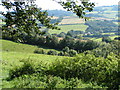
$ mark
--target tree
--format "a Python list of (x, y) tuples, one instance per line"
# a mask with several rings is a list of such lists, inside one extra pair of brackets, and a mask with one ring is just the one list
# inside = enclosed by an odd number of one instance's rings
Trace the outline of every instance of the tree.
[(54, 26), (58, 24), (57, 23), (51, 24), (50, 25), (50, 20), (52, 19), (48, 18), (48, 14), (47, 11), (43, 11), (34, 4), (34, 2), (28, 2), (26, 5), (26, 2), (2, 2), (2, 5), (6, 7), (8, 10), (8, 12), (6, 14), (4, 13), (1, 14), (5, 17), (4, 21), (7, 23), (2, 27), (2, 31), (5, 33), (8, 33), (11, 37), (12, 35), (12, 40), (15, 36), (18, 41), (18, 39), (22, 40), (23, 36), (27, 35), (32, 36), (36, 36), (38, 33), (38, 35), (43, 34), (45, 34), (40, 31), (41, 26), (40, 25), (39, 27), (37, 22), (39, 22), (44, 26), (48, 28), (55, 29), (60, 29)]
[(64, 49), (61, 51), (66, 52), (68, 53), (69, 51), (69, 47), (64, 47), (66, 48), (62, 48)]
[[(28, 1), (26, 0), (26, 2), (2, 2), (2, 6), (4, 6), (7, 10), (8, 8), (8, 12), (7, 13), (3, 13), (1, 14), (5, 17), (4, 22), (6, 22), (6, 23), (2, 28), (3, 35), (6, 36), (3, 34), (6, 34), (12, 38), (14, 41), (14, 38), (17, 42), (19, 40), (20, 42), (24, 42), (22, 38), (27, 35), (31, 36), (30, 37), (34, 36), (41, 34), (45, 34), (40, 31), (40, 29), (43, 25), (44, 26), (47, 28), (56, 29), (60, 29), (54, 25), (56, 25), (59, 23), (50, 24), (50, 20), (51, 20), (48, 16), (48, 15), (47, 11), (42, 11), (42, 9), (37, 7), (34, 2), (34, 0), (32, 1)], [(88, 3), (90, 2), (86, 1), (87, 2), (81, 1), (82, 4), (81, 5), (77, 5), (76, 2), (78, 1), (67, 0), (66, 2), (62, 1), (58, 2), (59, 4), (63, 6), (64, 9), (67, 9), (67, 11), (73, 11), (71, 12), (76, 13), (76, 15), (82, 18), (85, 18), (86, 21), (85, 12), (86, 10), (91, 11), (92, 11), (94, 6), (95, 6), (94, 3)], [(37, 25), (39, 24), (36, 22), (38, 22), (42, 25)]]
[(108, 43), (112, 41), (110, 37), (104, 37), (103, 36), (102, 41)]

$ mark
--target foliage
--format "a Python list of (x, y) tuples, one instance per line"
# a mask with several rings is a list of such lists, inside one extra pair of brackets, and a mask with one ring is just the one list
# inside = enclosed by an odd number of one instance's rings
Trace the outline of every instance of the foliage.
[(64, 49), (61, 51), (66, 52), (68, 53), (69, 51), (69, 47), (64, 47), (66, 48), (62, 48)]
[(72, 0), (65, 2), (61, 1), (59, 2), (61, 6), (62, 5), (64, 9), (67, 9), (67, 11), (71, 11), (77, 15), (78, 16), (82, 18), (85, 18), (86, 21), (87, 18), (83, 15), (87, 14), (85, 12), (87, 9), (89, 12), (92, 11), (95, 5), (96, 4), (86, 1), (81, 1), (82, 4), (81, 5), (77, 5), (77, 2), (71, 1)]
[(70, 54), (68, 55), (72, 57), (76, 55), (77, 55), (77, 51), (71, 49), (68, 53)]
[[(75, 57), (69, 58), (54, 56), (32, 54), (24, 53), (7, 52), (3, 52), (3, 70), (10, 70), (10, 72), (7, 80), (11, 80), (10, 81), (6, 81), (6, 79), (3, 80), (3, 85), (7, 87), (8, 83), (10, 84), (12, 88), (36, 88), (59, 88), (94, 88), (94, 87), (98, 88), (105, 87), (109, 87), (109, 89), (113, 89), (118, 88), (119, 80), (118, 73), (119, 75), (119, 69), (118, 65), (119, 61), (119, 56), (112, 53), (111, 53), (105, 58), (99, 56), (99, 57), (93, 56), (95, 55), (84, 53), (86, 54), (80, 54)], [(106, 46), (107, 45), (108, 45), (109, 48), (111, 48), (110, 46), (111, 44), (114, 48), (116, 47), (118, 42), (114, 41), (115, 42), (107, 43), (103, 42), (106, 44), (105, 46), (101, 46), (101, 48)], [(56, 60), (56, 58), (59, 58), (59, 59), (60, 60)], [(61, 58), (63, 58), (63, 60), (60, 59)], [(4, 82), (8, 82), (6, 84)], [(30, 59), (30, 60), (28, 59), (29, 57)], [(13, 63), (12, 62), (14, 62), (14, 66)]]
[(55, 51), (51, 51), (51, 50), (46, 53), (49, 55), (57, 55), (57, 52)]
[(118, 67), (118, 63), (119, 59), (113, 54), (109, 55), (109, 57), (105, 59), (101, 57), (97, 58), (93, 55), (87, 54), (88, 55), (80, 54), (82, 55), (78, 55), (76, 58), (72, 59), (69, 59), (59, 60), (54, 63), (50, 67), (50, 69), (49, 69), (47, 74), (55, 75), (56, 76), (61, 76), (59, 77), (68, 79), (70, 78), (74, 78), (78, 77), (78, 78), (83, 80), (86, 81), (90, 81), (95, 82), (100, 85), (106, 86), (110, 88), (118, 88), (118, 79), (119, 81), (118, 74), (119, 70)]
[(103, 20), (104, 21), (100, 20), (96, 20), (92, 21), (88, 21), (84, 24), (89, 26), (86, 30), (86, 32), (94, 33), (95, 35), (96, 32), (101, 33), (114, 32), (118, 32), (118, 26), (112, 22), (111, 21)]
[(48, 13), (45, 11), (41, 11), (41, 9), (37, 8), (37, 7), (33, 2), (29, 2), (29, 0), (27, 5), (25, 2), (2, 2), (2, 4), (7, 10), (8, 8), (8, 12), (5, 14), (6, 13), (1, 14), (5, 17), (4, 21), (7, 23), (2, 27), (3, 32), (5, 33), (5, 32), (9, 34), (13, 39), (13, 41), (15, 36), (15, 40), (18, 41), (18, 39), (22, 40), (22, 36), (20, 35), (24, 35), (35, 36), (37, 34), (42, 34), (40, 30), (41, 27), (38, 26), (37, 21), (38, 21), (43, 25), (47, 27), (47, 28), (58, 29), (58, 28), (53, 25), (55, 25), (58, 23), (52, 24), (50, 24), (50, 18), (48, 18)]
[[(23, 38), (28, 35), (28, 36), (32, 37), (34, 36), (36, 37), (37, 35), (44, 34), (45, 32), (42, 33), (40, 30), (42, 26), (46, 26), (44, 27), (52, 29), (56, 29), (60, 30), (61, 29), (55, 26), (56, 25), (59, 23), (50, 24), (50, 20), (51, 20), (48, 16), (48, 15), (47, 11), (43, 11), (39, 8), (38, 8), (34, 2), (35, 1), (18, 2), (14, 1), (16, 2), (2, 2), (2, 6), (4, 6), (8, 11), (7, 13), (3, 13), (1, 14), (5, 17), (4, 22), (7, 22), (5, 23), (7, 24), (3, 25), (2, 30), (4, 38), (11, 37), (11, 39), (15, 41), (24, 42)], [(70, 10), (75, 13), (76, 13), (76, 15), (82, 18), (84, 18), (85, 12), (85, 10), (92, 11), (95, 5), (94, 4), (94, 3), (85, 2), (81, 1), (82, 5), (77, 6), (76, 2), (71, 1), (63, 2), (62, 1), (58, 2), (58, 3), (63, 6), (64, 9), (69, 8), (67, 9), (68, 11)], [(61, 18), (60, 17), (59, 22), (63, 19)], [(37, 22), (39, 22), (39, 26), (38, 24)], [(6, 33), (7, 35), (7, 36), (5, 35)], [(85, 19), (86, 21), (86, 18)]]
[(110, 37), (104, 37), (103, 36), (102, 41), (108, 43), (112, 41)]
[(37, 49), (33, 52), (36, 53), (41, 54), (45, 54), (45, 51), (42, 49)]
[(120, 42), (118, 41), (113, 41), (115, 40), (111, 41), (110, 43), (103, 42), (105, 43), (100, 43), (99, 47), (97, 47), (97, 48), (90, 51), (89, 49), (89, 51), (85, 51), (84, 53), (88, 53), (93, 54), (97, 57), (102, 57), (106, 58), (108, 55), (109, 57), (109, 55), (111, 52), (119, 56), (120, 52), (119, 45)]
[(10, 70), (9, 75), (9, 76), (8, 80), (12, 79), (16, 77), (22, 76), (22, 75), (35, 73), (35, 69), (34, 68), (29, 60), (28, 60), (25, 62), (24, 63), (21, 67), (15, 67), (15, 68)]
[[(35, 61), (31, 60), (33, 61), (26, 59), (28, 60), (22, 60), (23, 64), (19, 67), (15, 67), (10, 70), (9, 77), (7, 80), (11, 80), (15, 83), (16, 81), (17, 83), (12, 86), (17, 87), (37, 87), (39, 86), (43, 88), (58, 88), (57, 85), (60, 87), (72, 88), (79, 87), (80, 81), (81, 80), (85, 82), (92, 82), (92, 84), (96, 83), (96, 85), (100, 85), (104, 87), (108, 87), (110, 89), (118, 89), (119, 79), (118, 75), (119, 71), (118, 64), (119, 60), (120, 59), (116, 58), (116, 55), (112, 53), (105, 59), (101, 57), (96, 58), (94, 55), (90, 54), (79, 54), (77, 57), (69, 59), (70, 58), (68, 58), (61, 60), (54, 61), (53, 63), (49, 64), (49, 65), (42, 62), (36, 63), (32, 63)], [(37, 81), (41, 82), (38, 84), (34, 82), (39, 82)], [(23, 79), (26, 82), (22, 83)], [(33, 80), (33, 82), (28, 82), (31, 80)], [(18, 82), (19, 79), (19, 84), (17, 84)], [(92, 88), (94, 87), (92, 86), (91, 86)], [(35, 85), (32, 85), (33, 84)], [(42, 85), (44, 86), (41, 86)]]
[(58, 55), (61, 55), (68, 56), (72, 57), (76, 55), (77, 55), (77, 51), (73, 50), (74, 49), (69, 49), (69, 47), (65, 47), (65, 49), (64, 47), (62, 51), (63, 51), (63, 55), (62, 52)]

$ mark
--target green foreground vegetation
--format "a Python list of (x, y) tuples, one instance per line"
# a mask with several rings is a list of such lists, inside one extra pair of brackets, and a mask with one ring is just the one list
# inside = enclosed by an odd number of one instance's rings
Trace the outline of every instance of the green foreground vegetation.
[[(19, 49), (19, 47), (19, 44), (7, 40), (1, 40), (3, 45), (4, 45), (8, 46), (9, 50), (7, 52), (5, 48), (3, 48), (2, 55), (2, 77), (3, 79), (2, 88), (104, 88), (104, 89), (109, 87), (110, 88), (117, 88), (118, 81), (119, 79), (117, 75), (119, 70), (118, 67), (118, 63), (119, 59), (117, 58), (115, 54), (111, 53), (106, 59), (102, 57), (95, 57), (94, 55), (90, 54), (85, 55), (85, 54), (82, 53), (78, 55), (75, 57), (69, 58), (71, 57), (59, 56), (45, 55), (39, 54), (35, 54), (31, 52), (30, 53), (26, 50), (22, 51), (20, 49), (14, 51), (13, 47), (17, 46), (15, 45), (17, 44)], [(29, 45), (21, 44), (22, 49), (23, 48), (25, 48), (29, 47)]]
[[(16, 66), (17, 67), (23, 64), (20, 62), (23, 60), (29, 60), (27, 59), (34, 60), (34, 63), (40, 63), (42, 62), (47, 63), (51, 63), (57, 59), (62, 59), (66, 57), (62, 56), (56, 56), (50, 55), (36, 54), (35, 55), (34, 50), (39, 47), (25, 44), (16, 43), (11, 41), (5, 40), (0, 40), (0, 41), (2, 44), (2, 52), (0, 52), (0, 56), (2, 53), (2, 77), (5, 78), (9, 76), (9, 72), (11, 69), (12, 68)], [(7, 82), (3, 80), (3, 88), (8, 88), (12, 87), (12, 84), (9, 82)], [(48, 49), (43, 49), (46, 51), (48, 51)], [(68, 58), (67, 56), (66, 58)]]
[[(120, 35), (118, 32), (118, 26), (113, 23), (117, 21), (110, 18), (114, 16), (116, 19), (117, 14), (110, 15), (108, 10), (116, 10), (116, 8), (110, 8), (108, 7), (104, 9), (100, 7), (96, 8), (95, 13), (93, 12), (92, 14), (88, 13), (90, 17), (93, 13), (95, 17), (100, 17), (99, 19), (97, 18), (95, 20), (89, 21), (84, 24), (79, 24), (73, 25), (73, 23), (69, 25), (63, 25), (56, 27), (57, 24), (56, 21), (62, 22), (61, 21), (64, 17), (64, 15), (57, 20), (56, 19), (51, 22), (47, 12), (42, 10), (30, 2), (32, 6), (30, 6), (24, 2), (2, 2), (2, 5), (8, 9), (12, 9), (7, 12), (8, 13), (3, 14), (5, 23), (2, 27), (2, 39), (0, 41), (2, 44), (2, 51), (0, 54), (2, 54), (2, 60), (0, 61), (2, 64), (2, 78), (1, 76), (2, 83), (0, 88), (40, 88), (49, 89), (66, 88), (70, 89), (77, 88), (86, 88), (91, 89), (95, 88), (97, 89), (99, 88), (113, 90), (119, 90), (119, 83), (120, 79), (119, 76), (120, 70), (119, 66), (120, 58), (120, 48), (119, 50), (120, 37), (115, 37), (116, 35)], [(85, 13), (84, 10), (92, 11), (95, 3), (82, 2), (83, 6), (78, 6), (73, 2), (59, 2), (63, 7), (65, 6), (68, 11), (71, 10), (78, 16), (87, 19), (84, 17)], [(50, 29), (57, 29), (57, 31), (52, 30), (48, 33), (46, 28), (45, 34), (42, 30), (41, 32), (42, 28), (46, 27)], [(98, 41), (89, 40), (91, 39), (97, 38)], [(68, 7), (71, 5), (76, 7)], [(109, 17), (105, 17), (108, 13)], [(105, 20), (101, 20), (103, 16)], [(61, 30), (58, 29), (61, 28)]]

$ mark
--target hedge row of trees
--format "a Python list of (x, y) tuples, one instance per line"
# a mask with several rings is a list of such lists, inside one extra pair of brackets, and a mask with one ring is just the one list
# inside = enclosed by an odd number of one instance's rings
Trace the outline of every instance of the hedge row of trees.
[(110, 21), (106, 20), (102, 21), (103, 20), (97, 20), (93, 21), (88, 21), (84, 24), (89, 26), (86, 30), (86, 32), (89, 32), (93, 34), (100, 33), (104, 33), (108, 32), (106, 33), (111, 32), (118, 32), (118, 25), (117, 25)]
[(68, 48), (70, 47), (67, 47), (63, 48), (63, 50), (59, 52), (55, 51), (56, 50), (51, 50), (47, 52), (43, 49), (39, 48), (34, 51), (34, 53), (41, 54), (53, 55), (62, 56), (68, 56), (72, 57), (78, 54), (76, 50), (70, 49)]
[(40, 36), (36, 37), (38, 36), (33, 37), (27, 36), (22, 36), (23, 38), (24, 43), (35, 45), (41, 46), (45, 46), (51, 48), (61, 50), (66, 47), (70, 47), (68, 48), (76, 50), (79, 52), (83, 52), (87, 50), (91, 50), (97, 48), (99, 46), (98, 42), (97, 42), (90, 40), (86, 41), (88, 40), (84, 40), (82, 41), (78, 39), (79, 40), (76, 40), (73, 38), (69, 36), (67, 36), (64, 38), (59, 38), (53, 35), (50, 35), (46, 36)]

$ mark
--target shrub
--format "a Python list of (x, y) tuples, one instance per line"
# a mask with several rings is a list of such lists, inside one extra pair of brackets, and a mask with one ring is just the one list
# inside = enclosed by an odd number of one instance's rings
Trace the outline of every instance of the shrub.
[(69, 56), (73, 57), (73, 56), (77, 55), (77, 51), (71, 49), (69, 52)]
[(60, 56), (64, 56), (64, 52), (62, 51), (59, 53), (57, 54)]
[(30, 61), (31, 60), (26, 60), (28, 61), (24, 61), (22, 66), (18, 66), (13, 68), (9, 71), (9, 78), (7, 79), (13, 79), (13, 78), (21, 76), (27, 74), (31, 74), (35, 72), (35, 69)]
[(50, 52), (49, 50), (47, 54), (50, 55), (58, 55), (56, 51), (54, 51), (50, 50)]
[(61, 51), (66, 52), (68, 53), (69, 51), (69, 47), (64, 47), (66, 48), (62, 48), (64, 49)]
[(34, 53), (43, 54), (45, 54), (45, 51), (43, 49), (39, 48), (35, 50)]
[(97, 58), (93, 55), (89, 54), (85, 55), (86, 54), (81, 54), (76, 57), (72, 59), (59, 60), (53, 63), (52, 64), (47, 72), (48, 73), (52, 75), (59, 76), (62, 78), (67, 78), (65, 79), (74, 78), (78, 77), (78, 79), (81, 79), (86, 82), (87, 81), (93, 82), (97, 82), (98, 85), (101, 85), (106, 86), (110, 88), (118, 88), (118, 79), (119, 81), (118, 74), (119, 71), (118, 66), (118, 58), (113, 54), (110, 55), (105, 59), (101, 57), (97, 57)]
[(103, 36), (102, 41), (108, 43), (112, 41), (110, 37), (104, 37)]
[(9, 77), (6, 79), (11, 80), (14, 78), (19, 77), (25, 75), (30, 75), (34, 73), (42, 73), (40, 74), (44, 73), (45, 69), (46, 71), (46, 67), (44, 66), (48, 66), (44, 64), (46, 63), (40, 62), (40, 64), (37, 64), (33, 62), (35, 61), (28, 59), (23, 60), (25, 59), (22, 60), (20, 61), (24, 63), (20, 66), (16, 66), (12, 68), (9, 72)]

